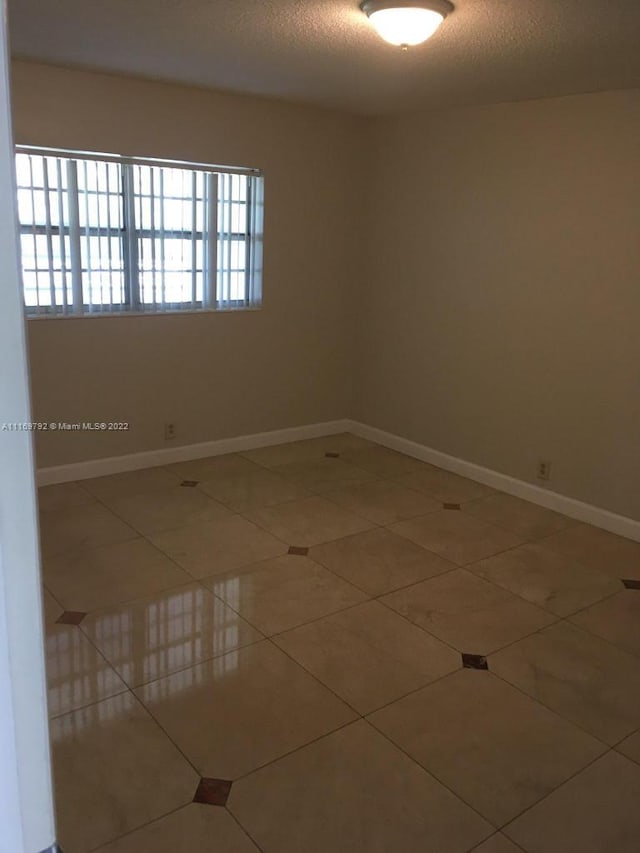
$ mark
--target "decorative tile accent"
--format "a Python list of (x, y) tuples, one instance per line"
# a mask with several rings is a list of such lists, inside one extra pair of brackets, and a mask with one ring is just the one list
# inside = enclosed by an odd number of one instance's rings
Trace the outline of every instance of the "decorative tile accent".
[(331, 458), (335, 459), (336, 458), (340, 458), (340, 453), (336, 452), (329, 452), (325, 453), (325, 458)]
[(182, 487), (186, 487), (191, 488), (195, 487), (198, 485), (199, 481), (195, 480), (183, 480), (180, 484)]
[(465, 668), (480, 670), (488, 670), (489, 668), (487, 660), (485, 656), (481, 655), (463, 653), (461, 654), (463, 666)]
[(630, 579), (622, 579), (622, 582), (625, 588), (632, 590), (640, 590), (640, 580)]
[(454, 503), (446, 502), (442, 504), (444, 510), (460, 510), (462, 506), (458, 503)]
[(64, 611), (56, 621), (57, 624), (72, 625), (79, 625), (83, 621), (86, 616), (86, 612), (76, 611)]
[(290, 555), (303, 556), (307, 556), (309, 551), (309, 547), (290, 546), (288, 550), (288, 554)]
[(217, 806), (225, 806), (231, 790), (232, 785), (232, 781), (202, 777), (194, 796), (193, 802), (198, 803)]

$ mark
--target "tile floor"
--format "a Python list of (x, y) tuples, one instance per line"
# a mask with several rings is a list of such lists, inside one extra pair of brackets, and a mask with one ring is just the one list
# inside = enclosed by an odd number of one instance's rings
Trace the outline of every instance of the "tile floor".
[(640, 546), (350, 435), (340, 435), (40, 489), (49, 705), (60, 843), (67, 853), (412, 853), (638, 853), (640, 828)]

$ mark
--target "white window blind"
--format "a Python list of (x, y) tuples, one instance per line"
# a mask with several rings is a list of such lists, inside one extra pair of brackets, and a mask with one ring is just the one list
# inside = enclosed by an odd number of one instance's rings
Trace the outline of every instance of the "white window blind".
[(238, 170), (101, 155), (82, 155), (46, 149), (17, 148), (16, 162), (23, 285), (27, 314), (48, 316), (245, 308), (261, 304), (263, 191), (261, 172), (250, 169)]

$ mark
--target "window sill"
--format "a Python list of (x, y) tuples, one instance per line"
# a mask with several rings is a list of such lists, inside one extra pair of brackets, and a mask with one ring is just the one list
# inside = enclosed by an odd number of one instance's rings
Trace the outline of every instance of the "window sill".
[(260, 312), (264, 306), (254, 306), (202, 309), (183, 309), (154, 312), (150, 311), (146, 312), (135, 311), (121, 312), (102, 312), (79, 314), (25, 314), (27, 321), (76, 320), (89, 320), (123, 318), (154, 318), (170, 316), (217, 315), (221, 314), (250, 313)]

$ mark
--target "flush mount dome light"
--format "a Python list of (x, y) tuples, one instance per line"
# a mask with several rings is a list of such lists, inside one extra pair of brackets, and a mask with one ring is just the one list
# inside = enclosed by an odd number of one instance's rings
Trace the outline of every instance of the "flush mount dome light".
[(420, 44), (432, 36), (448, 14), (454, 10), (453, 4), (445, 0), (365, 0), (360, 7), (369, 18), (381, 37), (392, 44), (405, 48)]

